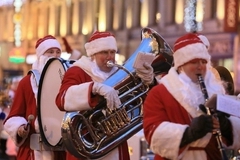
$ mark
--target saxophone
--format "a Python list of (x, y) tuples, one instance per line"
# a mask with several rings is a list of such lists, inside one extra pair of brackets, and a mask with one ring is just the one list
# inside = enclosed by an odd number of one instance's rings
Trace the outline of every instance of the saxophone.
[(102, 83), (113, 87), (119, 91), (119, 97), (122, 103), (120, 108), (110, 111), (106, 106), (106, 102), (104, 99), (93, 109), (82, 112), (66, 112), (62, 122), (62, 137), (63, 143), (67, 150), (76, 157), (87, 159), (96, 159), (104, 156), (142, 129), (143, 119), (143, 102), (150, 87), (142, 83), (140, 79), (136, 75), (133, 65), (135, 59), (139, 52), (146, 52), (154, 54), (155, 58), (151, 65), (153, 67), (155, 75), (166, 73), (172, 65), (173, 58), (172, 55), (173, 53), (170, 47), (163, 38), (163, 37), (151, 28), (143, 28), (141, 31), (141, 42), (139, 46), (136, 50), (125, 63), (123, 66), (117, 65), (110, 62), (107, 64), (110, 66), (114, 65), (118, 67), (118, 70), (106, 80)]

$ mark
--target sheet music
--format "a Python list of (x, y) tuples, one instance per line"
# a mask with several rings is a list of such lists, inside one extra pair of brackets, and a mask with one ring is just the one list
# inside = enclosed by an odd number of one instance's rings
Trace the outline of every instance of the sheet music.
[(146, 61), (148, 64), (152, 64), (153, 61), (155, 57), (155, 55), (151, 53), (140, 52), (139, 54), (138, 52), (138, 54), (133, 65), (133, 66), (135, 69), (138, 68), (143, 68), (143, 65)]
[(217, 95), (217, 110), (224, 112), (237, 117), (240, 117), (240, 99), (236, 97), (238, 96), (222, 95)]

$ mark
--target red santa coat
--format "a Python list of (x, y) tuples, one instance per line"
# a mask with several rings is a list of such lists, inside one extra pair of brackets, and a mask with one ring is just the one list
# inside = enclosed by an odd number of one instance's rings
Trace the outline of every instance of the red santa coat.
[[(16, 144), (20, 144), (23, 140), (18, 136), (17, 135), (17, 131), (20, 126), (24, 124), (27, 124), (27, 120), (28, 116), (32, 114), (35, 118), (36, 116), (36, 102), (34, 94), (32, 90), (31, 84), (30, 81), (30, 75), (28, 75), (22, 79), (19, 83), (18, 88), (15, 95), (11, 110), (6, 120), (5, 121), (4, 127), (11, 137)], [(20, 159), (32, 160), (34, 156), (34, 152), (30, 148), (30, 136), (28, 136), (26, 140), (24, 142), (19, 148), (17, 158)], [(31, 123), (30, 131), (30, 135), (34, 133), (35, 133), (35, 131), (33, 123)]]
[[(199, 104), (195, 102), (191, 102), (191, 97), (193, 97), (189, 89), (184, 87), (181, 81), (178, 81), (178, 75), (174, 69), (172, 68), (166, 76), (161, 79), (161, 84), (158, 85), (151, 89), (146, 98), (144, 104), (144, 118), (143, 122), (144, 132), (146, 139), (149, 143), (152, 150), (155, 154), (155, 160), (171, 159), (176, 160), (174, 159), (190, 160), (188, 159), (201, 160), (214, 160), (221, 159), (216, 140), (214, 136), (210, 132), (202, 138), (198, 140), (191, 143), (183, 148), (179, 148), (183, 134), (186, 128), (190, 123), (191, 118), (204, 114), (197, 108)], [(234, 143), (229, 148), (233, 149), (237, 149), (240, 147), (239, 144), (240, 119), (232, 116), (229, 118), (233, 126), (233, 133)], [(209, 78), (213, 76), (208, 72), (208, 77), (210, 81), (214, 81)], [(219, 89), (215, 89), (216, 93), (221, 93)], [(211, 89), (210, 95), (212, 95), (213, 89)]]
[[(72, 67), (68, 69), (64, 76), (60, 90), (56, 98), (56, 104), (61, 111), (80, 111), (90, 109), (98, 104), (98, 97), (91, 97), (92, 91), (93, 81), (101, 82), (116, 70), (114, 68), (108, 75), (100, 74), (95, 63), (94, 63), (87, 57), (83, 56), (83, 57), (74, 63)], [(124, 142), (122, 145), (115, 149), (106, 156), (101, 159), (103, 160), (130, 160), (129, 156), (127, 142)], [(67, 160), (80, 160), (69, 153), (67, 153)]]
[[(30, 138), (31, 134), (36, 133), (35, 127), (36, 127), (34, 123), (36, 119), (37, 115), (37, 111), (36, 102), (35, 96), (33, 92), (30, 80), (31, 75), (26, 75), (19, 83), (18, 88), (15, 95), (11, 110), (7, 118), (4, 123), (4, 128), (8, 133), (12, 139), (19, 148), (17, 155), (17, 159), (22, 160), (40, 160), (42, 159), (40, 154), (36, 155), (36, 151), (32, 150), (30, 147)], [(31, 122), (29, 136), (25, 139), (20, 138), (17, 134), (17, 132), (18, 128), (22, 125), (27, 124), (27, 120), (29, 115), (34, 115), (35, 119)], [(59, 156), (60, 157), (64, 159), (66, 157), (64, 156), (60, 156), (58, 155), (63, 155), (66, 153), (62, 152), (56, 152), (55, 160), (60, 160)], [(43, 151), (44, 153), (50, 151)], [(48, 152), (47, 155), (49, 155)]]

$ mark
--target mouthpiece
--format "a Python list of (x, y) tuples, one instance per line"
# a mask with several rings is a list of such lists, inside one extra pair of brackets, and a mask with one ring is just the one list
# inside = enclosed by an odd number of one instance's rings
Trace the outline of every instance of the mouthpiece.
[(112, 61), (108, 61), (107, 63), (107, 67), (109, 67), (109, 68), (114, 66), (115, 65)]

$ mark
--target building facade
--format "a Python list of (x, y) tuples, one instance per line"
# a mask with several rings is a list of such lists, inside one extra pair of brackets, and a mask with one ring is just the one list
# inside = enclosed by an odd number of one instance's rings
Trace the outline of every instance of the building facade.
[[(212, 56), (212, 61), (214, 65), (224, 65), (237, 76), (238, 69), (234, 69), (233, 64), (239, 61), (234, 62), (234, 54), (239, 55), (237, 37), (238, 39), (238, 32), (227, 32), (224, 30), (225, 0), (138, 0), (45, 0), (4, 0), (0, 2), (0, 80), (2, 81), (5, 76), (11, 76), (15, 74), (21, 74), (25, 75), (32, 66), (25, 61), (22, 63), (14, 63), (9, 61), (9, 55), (15, 47), (21, 48), (24, 57), (35, 54), (35, 43), (37, 39), (48, 34), (54, 35), (62, 43), (61, 37), (66, 37), (72, 47), (80, 51), (85, 55), (84, 45), (90, 36), (96, 29), (102, 31), (108, 30), (114, 33), (118, 42), (119, 54), (123, 57), (122, 60), (126, 59), (133, 53), (140, 43), (141, 39), (141, 30), (144, 26), (152, 28), (162, 35), (170, 46), (173, 46), (174, 41), (180, 36), (192, 30), (188, 28), (188, 18), (192, 18), (192, 14), (196, 13), (195, 17), (198, 24), (197, 32), (205, 35), (210, 40), (210, 49), (209, 51)], [(191, 8), (189, 9), (189, 4), (195, 4), (195, 12), (191, 12)], [(239, 4), (239, 0), (231, 0)], [(237, 83), (237, 90), (240, 85)]]

